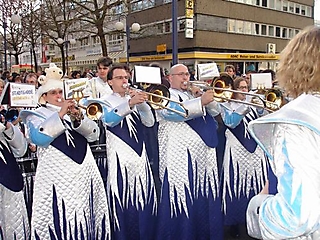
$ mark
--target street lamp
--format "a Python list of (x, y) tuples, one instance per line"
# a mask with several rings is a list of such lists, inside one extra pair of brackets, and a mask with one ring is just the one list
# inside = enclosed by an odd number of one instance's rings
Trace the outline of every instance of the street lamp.
[(60, 45), (64, 45), (66, 50), (66, 67), (65, 74), (68, 75), (68, 52), (69, 44), (76, 44), (76, 40), (75, 39), (63, 40), (62, 38), (58, 38), (57, 41), (58, 44)]
[(126, 41), (126, 61), (127, 65), (129, 65), (130, 55), (130, 32), (138, 32), (140, 29), (141, 28), (139, 23), (133, 23), (130, 28), (130, 26), (126, 25), (126, 27), (123, 25), (125, 24), (119, 21), (115, 23), (115, 27), (118, 31), (122, 31), (125, 27)]
[[(4, 11), (3, 14), (3, 28), (4, 34), (3, 32), (3, 37), (4, 45), (3, 43), (4, 49), (4, 64), (3, 68), (5, 72), (7, 69), (7, 39), (6, 35), (8, 24), (7, 26), (7, 21)], [(11, 17), (11, 22), (14, 24), (20, 24), (21, 20), (21, 17), (17, 14), (13, 14)]]

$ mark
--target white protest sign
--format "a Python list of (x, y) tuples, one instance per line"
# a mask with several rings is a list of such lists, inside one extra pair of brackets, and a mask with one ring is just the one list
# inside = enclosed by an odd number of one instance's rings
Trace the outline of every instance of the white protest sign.
[(212, 79), (215, 77), (220, 76), (220, 74), (216, 63), (206, 63), (204, 64), (198, 64), (197, 67), (197, 80), (201, 81), (206, 80)]
[(250, 78), (251, 76), (251, 89), (267, 89), (272, 88), (272, 77), (271, 73), (251, 73)]
[(35, 85), (24, 84), (18, 83), (10, 83), (9, 90), (10, 101), (9, 103), (11, 107), (36, 107), (37, 103), (37, 99), (35, 91)]
[(134, 67), (133, 76), (133, 83), (144, 83), (157, 84), (161, 84), (161, 77), (160, 68), (158, 67), (140, 66), (136, 66)]

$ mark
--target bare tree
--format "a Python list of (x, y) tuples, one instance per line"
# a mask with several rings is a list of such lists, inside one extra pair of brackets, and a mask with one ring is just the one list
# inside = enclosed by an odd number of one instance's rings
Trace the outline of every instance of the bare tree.
[(107, 44), (105, 35), (107, 35), (111, 32), (107, 30), (105, 26), (107, 26), (110, 19), (117, 14), (117, 13), (111, 9), (118, 8), (126, 9), (125, 5), (128, 0), (119, 0), (115, 1), (105, 0), (89, 0), (85, 1), (71, 0), (70, 1), (74, 6), (74, 11), (77, 12), (77, 22), (79, 23), (80, 29), (76, 30), (77, 31), (84, 29), (86, 30), (86, 32), (92, 35), (96, 35), (99, 37), (103, 56), (108, 56)]
[(72, 5), (69, 1), (65, 0), (43, 0), (40, 10), (41, 12), (38, 19), (42, 20), (40, 26), (43, 38), (47, 38), (52, 40), (53, 44), (59, 47), (61, 53), (62, 59), (62, 64), (63, 72), (66, 73), (66, 59), (65, 46), (66, 42), (62, 43), (62, 44), (57, 41), (58, 37), (59, 38), (66, 40), (71, 33), (72, 35), (72, 30), (71, 26), (76, 22), (77, 17)]
[[(39, 1), (35, 0), (24, 0), (24, 8), (21, 12), (22, 21), (21, 22), (21, 26), (23, 29), (25, 34), (24, 37), (24, 41), (28, 43), (29, 43), (31, 62), (32, 63), (33, 61), (35, 72), (39, 71), (38, 70), (38, 62), (36, 52), (36, 48), (40, 48), (41, 46), (41, 26), (43, 22), (43, 20), (41, 14), (41, 4)], [(24, 50), (25, 52), (25, 47)]]
[(19, 10), (23, 8), (23, 0), (0, 0), (0, 7), (2, 14), (2, 21), (0, 21), (1, 27), (5, 30), (1, 33), (4, 41), (3, 48), (1, 51), (4, 56), (5, 60), (4, 67), (6, 71), (7, 65), (7, 56), (8, 50), (14, 56), (16, 64), (19, 64), (19, 55), (23, 52), (22, 47), (23, 37), (24, 33), (22, 28), (18, 25), (13, 23), (10, 19), (14, 14), (18, 14)]

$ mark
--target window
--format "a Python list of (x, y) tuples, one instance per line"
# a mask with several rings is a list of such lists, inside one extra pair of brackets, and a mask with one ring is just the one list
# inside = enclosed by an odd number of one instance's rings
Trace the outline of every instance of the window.
[(267, 26), (265, 25), (261, 25), (261, 35), (265, 35), (263, 36), (267, 35)]
[(293, 2), (289, 2), (289, 11), (290, 13), (294, 13), (294, 3)]
[(300, 14), (300, 6), (301, 5), (297, 4), (295, 6), (295, 12), (296, 14)]
[(262, 6), (264, 7), (268, 7), (267, 4), (267, 0), (262, 0)]
[(281, 0), (276, 0), (276, 10), (282, 11), (280, 10), (282, 10), (281, 7)]
[(301, 15), (304, 15), (305, 17), (306, 13), (306, 6), (301, 5)]
[(287, 38), (287, 28), (283, 28), (282, 31), (282, 38)]
[(274, 33), (274, 27), (272, 26), (268, 26), (268, 36), (274, 37), (272, 36), (276, 35)]
[(236, 32), (239, 33), (244, 33), (244, 22), (242, 21), (237, 21), (236, 26)]
[(89, 44), (89, 39), (87, 36), (86, 38), (80, 39), (80, 45), (83, 46), (88, 46)]
[(228, 32), (235, 32), (236, 31), (235, 28), (235, 23), (236, 25), (235, 20), (228, 19)]
[(167, 33), (171, 32), (171, 26), (170, 22), (165, 22), (165, 32)]
[(276, 27), (276, 34), (275, 32), (276, 37), (281, 37), (281, 31), (280, 27)]
[(158, 25), (157, 23), (157, 33), (162, 34), (164, 32), (163, 27), (163, 23), (159, 23)]
[(259, 24), (255, 24), (255, 34), (258, 35), (260, 34), (260, 25)]
[(311, 7), (306, 7), (306, 16), (311, 17), (312, 16), (311, 11)]
[(283, 3), (282, 7), (283, 11), (287, 12), (288, 10), (288, 2), (287, 1), (283, 1)]
[(184, 18), (183, 20), (179, 20), (179, 26), (178, 30), (180, 31), (185, 30), (186, 21)]
[(260, 0), (256, 0), (256, 5), (259, 6), (260, 6)]
[(252, 35), (253, 33), (253, 24), (250, 22), (244, 22), (244, 33), (247, 34)]
[(293, 33), (293, 29), (289, 29), (289, 38), (293, 38), (294, 34)]
[(275, 9), (275, 0), (269, 0), (269, 8), (274, 9)]

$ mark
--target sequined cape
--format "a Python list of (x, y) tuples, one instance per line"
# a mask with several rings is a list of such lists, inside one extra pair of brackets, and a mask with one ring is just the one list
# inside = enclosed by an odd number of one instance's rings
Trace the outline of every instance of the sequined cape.
[(219, 114), (220, 109), (216, 102), (212, 102), (206, 107), (202, 107), (200, 98), (193, 98), (188, 93), (173, 89), (170, 89), (171, 97), (174, 101), (182, 102), (183, 106), (170, 101), (169, 107), (186, 114), (187, 117), (165, 109), (158, 112), (159, 126), (158, 138), (159, 140), (159, 176), (162, 184), (160, 201), (158, 215), (157, 234), (156, 239), (223, 239), (223, 223), (221, 207), (221, 201), (219, 189), (219, 179), (215, 148), (217, 145), (217, 124), (213, 116)]
[(38, 145), (38, 165), (35, 180), (31, 228), (32, 239), (110, 239), (110, 228), (108, 206), (107, 198), (104, 189), (103, 183), (89, 146), (87, 141), (93, 141), (99, 137), (99, 129), (96, 123), (86, 117), (81, 122), (80, 126), (75, 128), (67, 115), (61, 120), (58, 114), (59, 108), (48, 104), (47, 107), (41, 107), (33, 111), (23, 111), (21, 115), (23, 122), (27, 124), (27, 130), (28, 137), (34, 144)]
[[(0, 239), (15, 239), (28, 240), (30, 236), (30, 231), (29, 227), (27, 211), (24, 199), (23, 190), (23, 180), (22, 175), (15, 158), (23, 156), (27, 149), (27, 142), (20, 130), (15, 125), (10, 128), (0, 133)], [(1, 123), (0, 123), (0, 128), (5, 126)], [(5, 135), (10, 137), (5, 137)]]
[[(232, 225), (245, 223), (246, 210), (250, 199), (261, 191), (267, 178), (267, 159), (262, 149), (257, 144), (255, 140), (251, 136), (248, 131), (248, 123), (253, 120), (257, 119), (259, 116), (255, 107), (247, 107), (248, 111), (238, 113), (237, 110), (242, 107), (241, 103), (226, 102), (222, 104), (223, 111), (229, 111), (229, 114), (222, 114), (224, 121), (229, 122), (228, 127), (225, 133), (226, 139), (224, 158), (223, 163), (222, 186), (223, 191), (222, 196), (224, 213), (226, 214), (225, 219), (225, 225)], [(240, 114), (240, 118), (236, 124), (231, 124), (231, 121), (225, 120), (231, 114)], [(225, 109), (225, 105), (229, 105)]]
[(145, 146), (145, 141), (144, 128), (153, 126), (155, 120), (149, 105), (146, 103), (139, 104), (131, 109), (128, 103), (130, 96), (121, 97), (118, 93), (115, 93), (103, 99), (101, 103), (103, 107), (103, 114), (101, 119), (105, 123), (106, 129), (106, 139), (108, 170), (107, 185), (107, 191), (110, 203), (112, 233), (113, 239), (154, 239), (154, 227), (155, 223), (157, 206), (155, 186)]
[(320, 163), (319, 159), (320, 151), (320, 124), (319, 120), (320, 116), (319, 108), (320, 104), (320, 98), (313, 95), (308, 95), (304, 94), (290, 102), (277, 111), (264, 117), (258, 119), (249, 123), (249, 129), (252, 135), (257, 141), (267, 154), (272, 164), (274, 164), (275, 174), (278, 179), (278, 193), (275, 195), (258, 195), (250, 200), (247, 214), (247, 225), (249, 234), (255, 238), (264, 239), (320, 239), (320, 197), (319, 193), (320, 183)]

